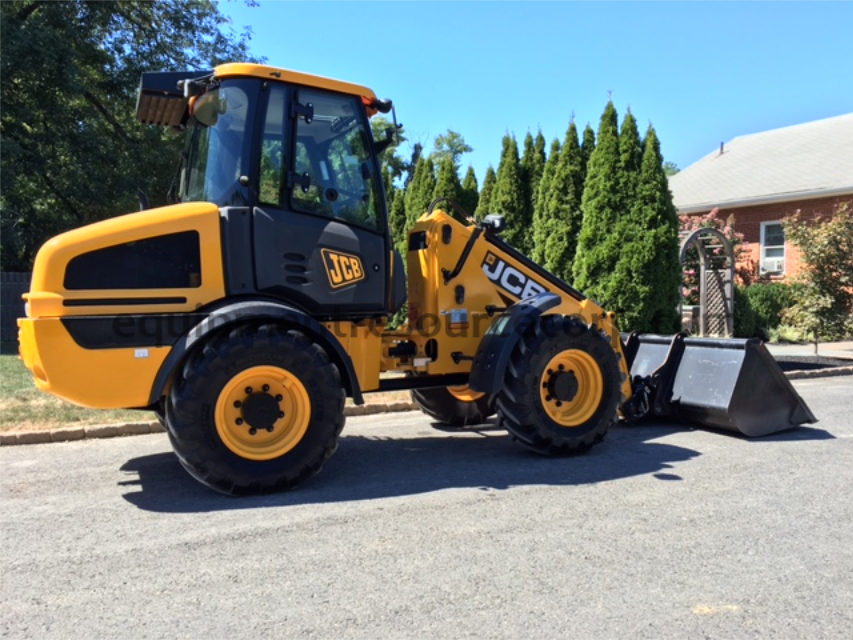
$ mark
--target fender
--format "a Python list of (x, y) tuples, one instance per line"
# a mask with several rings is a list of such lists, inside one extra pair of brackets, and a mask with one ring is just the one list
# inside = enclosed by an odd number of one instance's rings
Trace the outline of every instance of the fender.
[(216, 309), (177, 340), (160, 368), (154, 382), (149, 399), (152, 406), (158, 403), (173, 373), (189, 352), (205, 338), (213, 333), (246, 320), (269, 319), (284, 325), (301, 331), (325, 349), (332, 362), (338, 366), (344, 388), (356, 404), (363, 405), (364, 399), (350, 357), (330, 331), (316, 320), (297, 309), (284, 304), (268, 301), (247, 301), (227, 305)]
[(494, 319), (480, 344), (472, 365), (469, 381), (469, 386), (472, 390), (489, 394), (496, 393), (503, 385), (504, 375), (513, 350), (516, 346), (525, 330), (529, 327), (546, 311), (561, 304), (561, 298), (556, 293), (542, 292), (513, 305)]

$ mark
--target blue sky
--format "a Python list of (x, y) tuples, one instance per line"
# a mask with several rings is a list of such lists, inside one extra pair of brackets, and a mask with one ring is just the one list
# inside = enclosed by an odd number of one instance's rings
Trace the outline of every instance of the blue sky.
[(853, 15), (853, 3), (763, 3), (397, 2), (284, 2), (264, 0), (254, 9), (238, 1), (219, 3), (238, 29), (248, 25), (253, 29), (252, 51), (273, 65), (345, 80), (371, 87), (381, 97), (392, 98), (409, 138), (432, 149), (432, 139), (450, 128), (461, 133), (474, 151), (462, 157), (463, 170), (473, 164), (481, 184), (489, 162), (497, 168), (503, 133), (513, 133), (521, 144), (527, 132), (541, 129), (547, 140), (564, 137), (572, 113), (581, 129), (588, 121), (595, 128), (611, 92), (621, 120), (629, 106), (643, 131), (652, 122), (658, 134), (665, 159), (685, 168), (733, 137), (853, 112), (853, 50), (849, 44)]

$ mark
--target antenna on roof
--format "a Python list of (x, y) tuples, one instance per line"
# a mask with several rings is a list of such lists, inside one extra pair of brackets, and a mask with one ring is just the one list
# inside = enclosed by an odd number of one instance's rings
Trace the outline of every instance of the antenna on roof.
[(724, 152), (724, 143), (725, 142), (721, 141), (720, 146), (720, 154), (721, 156)]

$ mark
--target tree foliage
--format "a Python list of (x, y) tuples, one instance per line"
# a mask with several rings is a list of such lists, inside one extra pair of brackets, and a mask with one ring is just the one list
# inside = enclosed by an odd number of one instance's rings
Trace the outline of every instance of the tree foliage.
[(506, 134), (503, 139), (501, 162), (498, 169), (494, 191), (491, 203), (491, 213), (502, 215), (506, 222), (506, 227), (502, 237), (522, 253), (528, 253), (528, 237), (531, 220), (525, 204), (522, 174), (517, 144), (513, 135)]
[(560, 141), (555, 138), (552, 142), (543, 170), (539, 185), (532, 225), (533, 237), (530, 257), (540, 265), (544, 265), (544, 257), (545, 247), (549, 231), (549, 226), (547, 221), (546, 204), (548, 200), (552, 181), (560, 155)]
[[(450, 156), (445, 156), (440, 160), (437, 179), (433, 193), (433, 200), (440, 198), (447, 198), (458, 204), (460, 204), (464, 194), (463, 189), (458, 176), (456, 168)], [(438, 207), (457, 219), (459, 222), (466, 222), (450, 203), (444, 203), (439, 203)]]
[(640, 138), (636, 120), (629, 109), (623, 120), (619, 138), (619, 144), (621, 168), (622, 189), (624, 197), (629, 201), (633, 199), (636, 194), (643, 158), (643, 145)]
[(406, 239), (408, 230), (407, 223), (405, 204), (406, 195), (404, 189), (396, 189), (391, 200), (389, 216), (389, 224), (392, 237), (394, 241), (395, 245), (402, 255), (405, 255)]
[(618, 219), (627, 208), (622, 188), (618, 130), (618, 116), (613, 103), (609, 101), (600, 119), (596, 146), (590, 157), (582, 202), (583, 220), (573, 267), (574, 286), (605, 307), (609, 308), (613, 297), (611, 278), (623, 246), (623, 240), (614, 233)]
[(493, 212), (491, 208), (492, 199), (494, 192), (496, 181), (496, 173), (490, 163), (487, 169), (482, 188), (479, 195), (478, 205), (475, 211), (475, 218), (482, 219)]
[(572, 267), (582, 220), (581, 205), (584, 187), (581, 150), (576, 126), (573, 119), (569, 125), (550, 185), (549, 193), (545, 203), (544, 219), (539, 221), (544, 224), (545, 246), (543, 256), (545, 268), (564, 280), (570, 280), (572, 276)]
[[(645, 332), (671, 333), (680, 329), (680, 319), (677, 312), (681, 279), (681, 266), (679, 257), (678, 219), (664, 170), (659, 142), (654, 128), (650, 126), (646, 135), (640, 169), (635, 178), (635, 192), (630, 201), (629, 214), (618, 221), (615, 235), (622, 239), (623, 244), (612, 280), (611, 306), (620, 312), (622, 329)], [(622, 154), (624, 171), (629, 165), (628, 152)], [(627, 141), (629, 148), (633, 144), (632, 135), (629, 130)], [(630, 185), (631, 181), (623, 177), (623, 185)]]
[(436, 184), (435, 169), (432, 158), (420, 156), (415, 169), (413, 179), (406, 190), (405, 208), (407, 224), (406, 229), (410, 228), (427, 210), (432, 199)]
[(589, 160), (596, 146), (595, 133), (593, 129), (588, 122), (583, 133), (583, 138), (581, 146), (582, 154), (582, 163), (584, 179), (586, 179), (588, 168)]
[(794, 305), (783, 313), (783, 321), (812, 336), (816, 349), (818, 340), (842, 339), (853, 333), (853, 212), (848, 204), (837, 209), (831, 220), (817, 219), (809, 223), (798, 213), (784, 221), (785, 238), (799, 249), (802, 268), (793, 280), (800, 285), (793, 290)]
[(450, 158), (455, 169), (458, 171), (460, 164), (460, 159), (463, 154), (472, 152), (473, 148), (465, 142), (464, 137), (458, 132), (448, 129), (446, 134), (442, 134), (436, 137), (434, 141), (434, 150), (431, 155), (436, 166), (440, 166), (442, 161), (446, 158)]
[(476, 210), (478, 206), (479, 198), (479, 190), (476, 175), (473, 167), (469, 166), (462, 184), (462, 194), (460, 197), (460, 204), (468, 216), (474, 216)]
[(0, 137), (2, 141), (2, 201), (2, 269), (28, 271), (37, 250), (46, 239), (65, 230), (137, 209), (137, 188), (146, 191), (152, 205), (164, 204), (182, 142), (162, 129), (140, 125), (134, 119), (136, 93), (142, 71), (203, 70), (229, 60), (253, 61), (248, 48), (250, 32), (235, 34), (229, 21), (210, 0), (180, 0), (103, 2), (85, 1), (43, 2), (24, 0), (0, 2), (2, 21), (0, 68)]

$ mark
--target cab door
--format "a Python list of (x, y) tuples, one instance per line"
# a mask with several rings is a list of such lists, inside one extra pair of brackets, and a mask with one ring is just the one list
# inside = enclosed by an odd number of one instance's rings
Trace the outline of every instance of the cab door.
[(365, 110), (360, 97), (274, 84), (269, 89), (260, 150), (258, 203), (253, 212), (253, 232), (256, 290), (287, 300), (314, 315), (330, 318), (344, 318), (387, 313), (389, 252), (384, 197)]

